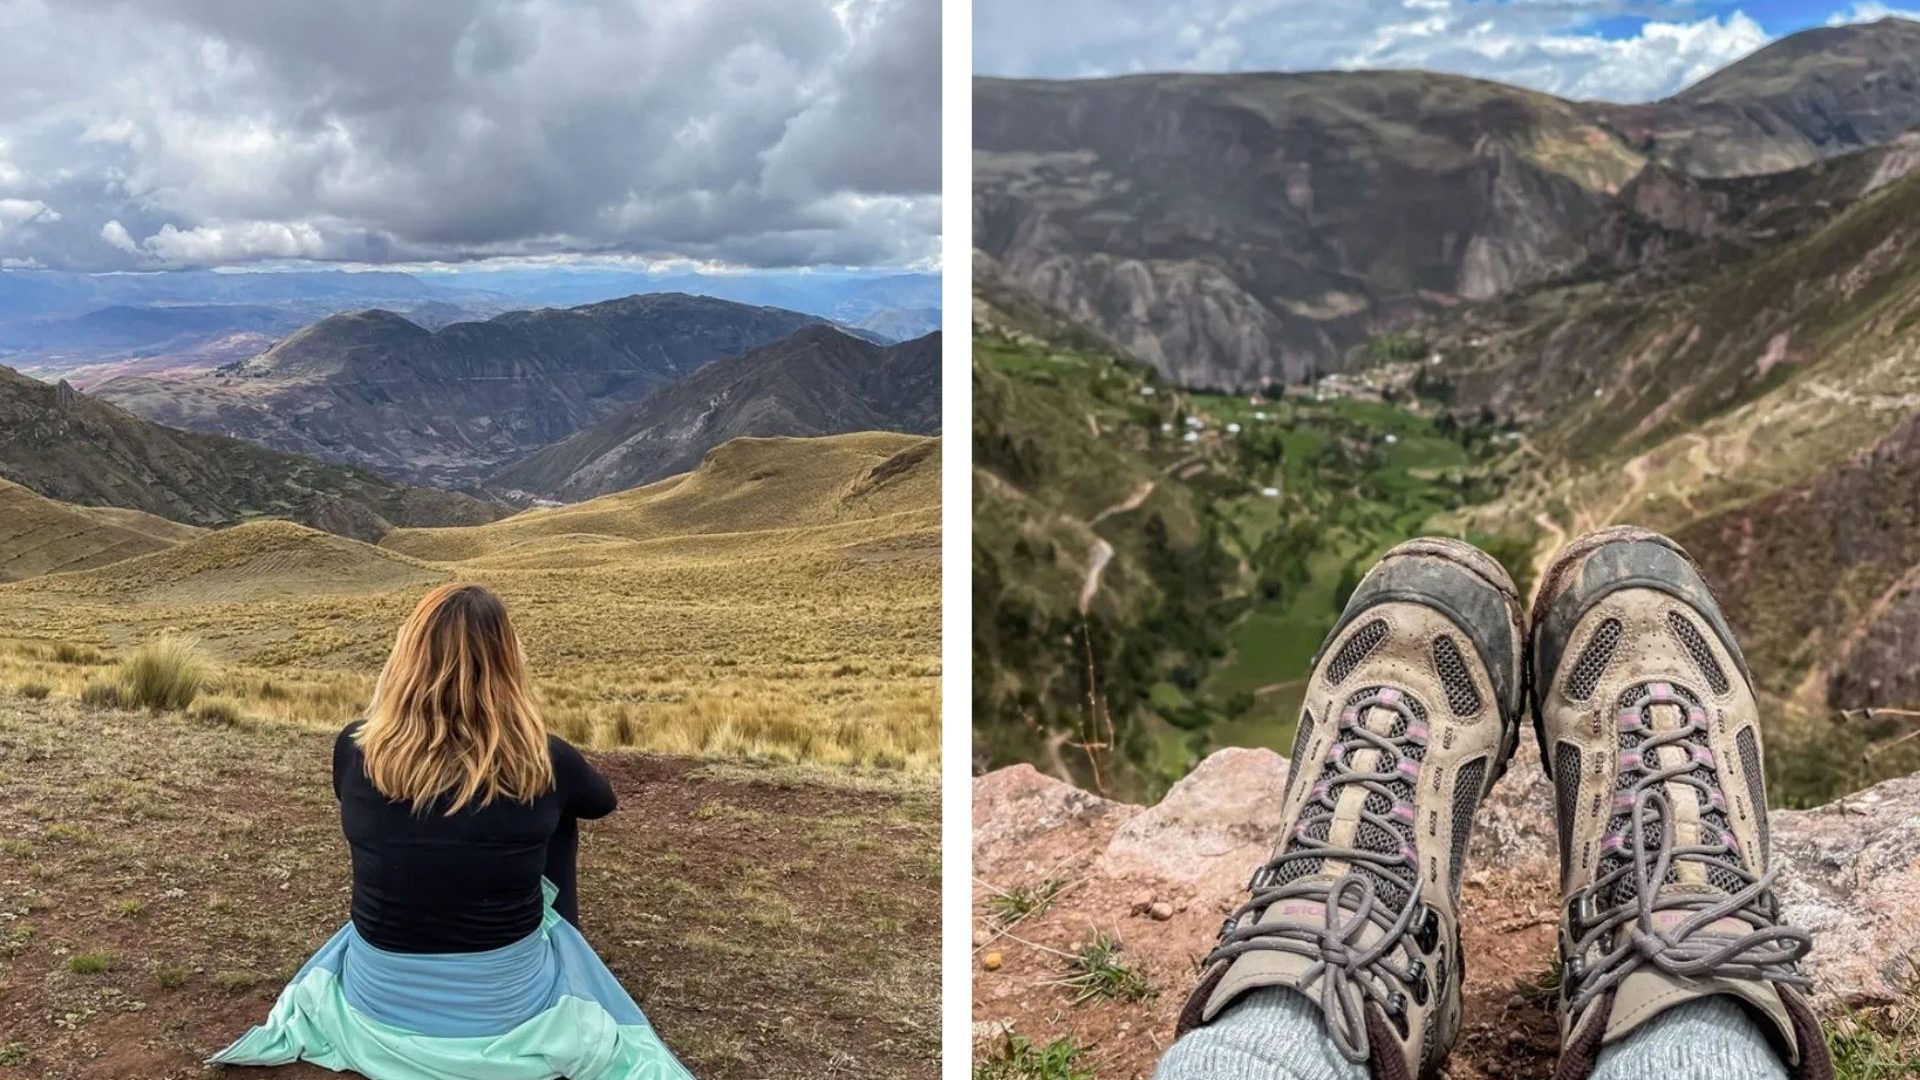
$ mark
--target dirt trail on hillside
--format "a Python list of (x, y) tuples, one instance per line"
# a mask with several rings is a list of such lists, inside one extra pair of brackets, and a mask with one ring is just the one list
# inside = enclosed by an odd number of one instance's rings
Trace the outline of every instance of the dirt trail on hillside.
[[(0, 701), (0, 1043), (24, 1062), (0, 1075), (65, 1080), (180, 1080), (204, 1075), (200, 1061), (265, 1016), (282, 983), (346, 918), (349, 869), (328, 779), (331, 733), (287, 726), (223, 727), (170, 716), (94, 711), (70, 702), (15, 702)], [(937, 784), (621, 753), (590, 755), (621, 794), (621, 811), (582, 830), (581, 928), (675, 1051), (701, 1080), (883, 1076), (932, 1080), (938, 1073), (939, 869)], [(303, 1065), (244, 1073), (267, 1080), (319, 1080), (337, 1073)], [(105, 972), (76, 973), (74, 956), (104, 959)]]
[[(1088, 568), (1078, 600), (1078, 610), (1084, 616), (1088, 611), (1099, 590), (1103, 574), (1114, 554), (1113, 546), (1103, 538), (1096, 540), (1091, 550)], [(1155, 490), (1156, 482), (1149, 479), (1139, 483), (1127, 498), (1096, 513), (1088, 522), (1089, 529), (1112, 515), (1137, 509)]]

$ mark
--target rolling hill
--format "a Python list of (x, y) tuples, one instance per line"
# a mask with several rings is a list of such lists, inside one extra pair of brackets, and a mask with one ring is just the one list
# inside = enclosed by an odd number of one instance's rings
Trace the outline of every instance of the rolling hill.
[(418, 483), (460, 487), (720, 358), (766, 344), (823, 319), (782, 310), (665, 292), (562, 309), (509, 312), (486, 321), (456, 323), (430, 331), (388, 311), (372, 310), (328, 317), (295, 333), (257, 357), (193, 378), (116, 377), (93, 386), (95, 394), (153, 420), (186, 429), (230, 435), (280, 450), (363, 467)]
[(0, 479), (0, 583), (51, 573), (84, 570), (170, 548), (198, 536), (202, 530), (137, 511), (107, 508), (73, 506), (48, 499), (9, 481)]
[(502, 509), (465, 495), (398, 485), (363, 470), (326, 464), (220, 437), (181, 431), (153, 423), (61, 384), (48, 385), (0, 366), (0, 476), (53, 500), (88, 507), (120, 507), (195, 526), (221, 526), (260, 517), (283, 517), (341, 535), (373, 540), (397, 525), (479, 523), (500, 517)]
[[(601, 540), (649, 541), (675, 537), (728, 537), (772, 532), (798, 533), (854, 523), (880, 521), (917, 532), (938, 521), (940, 456), (938, 439), (882, 432), (871, 432), (816, 439), (740, 437), (708, 452), (695, 470), (651, 484), (566, 507), (529, 510), (487, 526), (396, 530), (381, 543), (387, 549), (430, 561), (467, 561), (585, 537)], [(827, 542), (841, 546), (848, 541), (843, 533), (827, 532)], [(897, 519), (902, 514), (919, 515), (919, 524)]]
[(939, 755), (939, 440), (884, 432), (819, 438), (740, 439), (716, 448), (690, 473), (572, 507), (532, 510), (487, 525), (395, 530), (378, 547), (283, 521), (255, 522), (195, 535), (131, 558), (0, 584), (0, 682), (30, 683), (71, 698), (114, 671), (106, 658), (164, 633), (197, 639), (210, 661), (209, 693), (238, 714), (337, 725), (361, 710), (399, 622), (433, 584), (454, 578), (485, 584), (506, 598), (527, 648), (546, 718), (559, 731), (582, 744), (639, 746), (690, 754), (926, 770)]
[(940, 423), (940, 339), (937, 333), (897, 346), (876, 346), (826, 326), (815, 326), (739, 356), (716, 362), (489, 477), (491, 489), (573, 501), (628, 488), (693, 468), (711, 448), (743, 436), (817, 436), (869, 430), (937, 433)]
[(1891, 18), (1876, 24), (1807, 32), (1763, 50), (1667, 101), (1631, 108), (1557, 98), (1481, 80), (1411, 71), (1147, 75), (1077, 81), (975, 79), (975, 243), (1017, 284), (1182, 385), (1249, 389), (1354, 366), (1356, 346), (1418, 318), (1541, 283), (1594, 260), (1631, 264), (1665, 255), (1641, 234), (1663, 223), (1622, 195), (1649, 165), (1689, 178), (1768, 173), (1876, 145), (1920, 124), (1920, 95), (1912, 91), (1919, 24)]

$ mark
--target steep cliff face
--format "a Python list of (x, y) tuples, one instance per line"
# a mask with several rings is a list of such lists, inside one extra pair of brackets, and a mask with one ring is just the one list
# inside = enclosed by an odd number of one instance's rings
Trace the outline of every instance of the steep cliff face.
[(1415, 72), (1151, 76), (1069, 83), (980, 79), (975, 84), (975, 243), (1042, 299), (1104, 333), (1175, 380), (1192, 385), (1243, 385), (1299, 379), (1336, 361), (1342, 349), (1380, 327), (1452, 298), (1492, 296), (1580, 253), (1579, 238), (1606, 198), (1639, 171), (1641, 159), (1570, 103), (1494, 83)]
[[(973, 1012), (976, 1056), (992, 1055), (1011, 1033), (1040, 1044), (1071, 1037), (1101, 1077), (1146, 1078), (1172, 1036), (1175, 1017), (1225, 914), (1243, 898), (1247, 877), (1267, 856), (1278, 828), (1288, 763), (1269, 749), (1228, 749), (1207, 758), (1153, 807), (1109, 801), (1019, 765), (980, 776), (973, 783), (974, 945)], [(1550, 1009), (1558, 908), (1558, 866), (1551, 791), (1529, 739), (1493, 792), (1475, 824), (1461, 896), (1466, 979), (1464, 1030), (1446, 1074), (1454, 1080), (1548, 1075), (1559, 1041)], [(1817, 810), (1771, 812), (1771, 845), (1784, 919), (1814, 933), (1816, 948), (1805, 963), (1821, 1010), (1910, 1002), (1912, 961), (1920, 955), (1920, 911), (1909, 900), (1920, 884), (1920, 776), (1891, 780)], [(1145, 1000), (1073, 1002), (1074, 991), (1061, 985), (1065, 957), (1103, 933), (1120, 942), (1119, 960), (1145, 979)], [(1045, 894), (1050, 901), (1020, 918), (1006, 898)]]

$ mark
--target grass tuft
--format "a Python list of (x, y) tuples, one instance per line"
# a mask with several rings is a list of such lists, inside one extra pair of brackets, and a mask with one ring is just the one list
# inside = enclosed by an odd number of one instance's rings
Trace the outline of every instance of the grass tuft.
[(1835, 1068), (1836, 1080), (1893, 1080), (1920, 1075), (1920, 1012), (1911, 1001), (1890, 1008), (1847, 1011), (1823, 1024)]
[(93, 975), (105, 973), (112, 968), (113, 957), (107, 952), (99, 950), (92, 950), (73, 954), (69, 957), (67, 967), (71, 973), (79, 975)]
[(973, 1068), (973, 1080), (1094, 1080), (1094, 1072), (1079, 1067), (1078, 1062), (1083, 1050), (1072, 1037), (1062, 1037), (1041, 1048), (1019, 1034), (1010, 1034), (989, 1054), (977, 1056)]
[(996, 927), (1010, 927), (1029, 917), (1044, 913), (1063, 890), (1066, 883), (1058, 878), (1049, 877), (1031, 885), (1019, 886), (998, 893), (987, 900), (990, 917)]
[(163, 635), (140, 646), (122, 664), (120, 678), (123, 701), (127, 706), (148, 708), (157, 711), (183, 711), (193, 703), (206, 682), (206, 662), (196, 645), (185, 639)]
[(43, 700), (50, 696), (52, 689), (48, 684), (36, 681), (24, 683), (17, 688), (17, 692), (21, 697), (31, 700)]
[(1123, 947), (1117, 939), (1103, 932), (1069, 958), (1066, 973), (1057, 983), (1075, 992), (1074, 1005), (1098, 999), (1128, 1002), (1146, 1001), (1157, 997), (1158, 989), (1122, 955)]

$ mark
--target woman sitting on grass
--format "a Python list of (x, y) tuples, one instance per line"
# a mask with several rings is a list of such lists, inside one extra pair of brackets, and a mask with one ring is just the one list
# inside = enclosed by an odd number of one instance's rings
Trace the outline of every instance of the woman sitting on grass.
[(454, 584), (430, 592), (403, 626), (375, 689), (368, 718), (342, 730), (334, 748), (333, 781), (353, 862), (351, 920), (293, 977), (264, 1023), (209, 1060), (220, 1064), (276, 1065), (301, 1060), (379, 1080), (692, 1080), (576, 929), (575, 822), (609, 815), (617, 802), (609, 783), (567, 742), (547, 733), (526, 684), (524, 655), (502, 602), (482, 586)]

